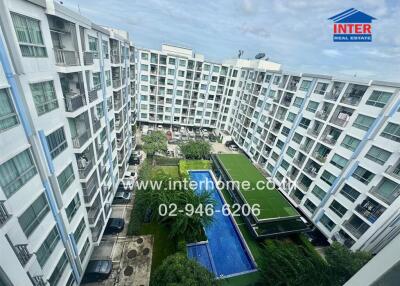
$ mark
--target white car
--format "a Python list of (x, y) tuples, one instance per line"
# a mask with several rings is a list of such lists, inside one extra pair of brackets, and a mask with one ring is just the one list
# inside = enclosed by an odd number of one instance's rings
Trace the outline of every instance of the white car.
[(229, 149), (232, 151), (238, 151), (238, 147), (236, 145), (232, 145), (228, 147), (230, 148)]
[(124, 178), (122, 180), (125, 186), (130, 187), (128, 188), (133, 188), (134, 185), (136, 181), (138, 176), (136, 172), (126, 171), (125, 174)]
[(158, 125), (157, 128), (158, 131), (163, 131), (163, 129), (162, 125)]

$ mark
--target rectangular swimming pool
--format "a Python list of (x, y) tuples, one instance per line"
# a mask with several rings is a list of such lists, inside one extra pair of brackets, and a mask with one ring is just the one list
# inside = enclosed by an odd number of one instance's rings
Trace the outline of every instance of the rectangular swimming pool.
[(256, 268), (240, 236), (235, 227), (232, 217), (223, 215), (221, 211), (224, 203), (225, 203), (216, 187), (215, 183), (209, 171), (190, 171), (190, 179), (197, 182), (197, 187), (196, 192), (202, 192), (207, 191), (211, 192), (213, 198), (216, 202), (214, 209), (213, 221), (209, 226), (204, 229), (209, 243), (188, 245), (188, 256), (194, 259), (211, 271), (215, 273), (216, 277), (220, 278), (242, 274), (249, 272), (254, 271)]

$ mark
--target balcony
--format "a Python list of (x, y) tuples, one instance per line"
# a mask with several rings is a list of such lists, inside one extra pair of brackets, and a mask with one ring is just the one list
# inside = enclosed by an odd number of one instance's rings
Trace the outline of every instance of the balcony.
[(88, 92), (89, 100), (90, 103), (96, 100), (97, 100), (98, 96), (98, 92), (99, 88), (97, 87), (96, 87), (92, 89)]
[(79, 148), (83, 146), (87, 141), (90, 137), (90, 132), (89, 130), (85, 130), (87, 131), (83, 131), (81, 134), (75, 135), (77, 136), (72, 137), (73, 147), (75, 148)]
[(91, 65), (95, 62), (93, 61), (94, 57), (93, 52), (85, 51), (83, 55), (84, 57), (84, 64), (87, 65)]
[(304, 161), (303, 157), (302, 159), (297, 159), (299, 158), (295, 159), (294, 158), (293, 163), (299, 168), (301, 168), (304, 162)]
[(90, 203), (96, 193), (98, 187), (97, 180), (97, 175), (98, 174), (94, 173), (93, 174), (89, 180), (88, 183), (82, 183), (82, 187), (84, 198), (85, 203)]
[(101, 232), (104, 226), (104, 221), (102, 217), (101, 216), (97, 223), (95, 227), (91, 228), (92, 238), (94, 242), (97, 242), (100, 237)]
[(343, 103), (355, 106), (357, 106), (361, 100), (364, 94), (368, 87), (366, 86), (354, 84), (349, 84), (343, 97), (341, 101)]
[(4, 204), (5, 201), (0, 201), (0, 228), (3, 225), (9, 220), (11, 216), (8, 212)]
[(100, 201), (97, 197), (96, 202), (89, 208), (88, 213), (88, 219), (90, 224), (94, 224), (99, 215), (100, 212), (102, 208), (101, 207)]
[(104, 149), (103, 144), (98, 144), (97, 142), (96, 147), (97, 157), (100, 158), (104, 151)]
[(355, 210), (370, 222), (373, 223), (379, 218), (386, 209), (386, 208), (382, 206), (377, 202), (370, 198), (367, 198), (360, 204), (356, 206)]
[(79, 54), (77, 51), (68, 50), (58, 49), (54, 49), (55, 59), (57, 65), (62, 66), (76, 66), (80, 65)]
[(348, 220), (343, 223), (343, 226), (353, 235), (358, 239), (359, 238), (369, 229), (369, 225), (361, 220), (361, 219), (354, 215), (352, 215), (352, 217)]
[(318, 166), (314, 163), (307, 167), (305, 167), (304, 171), (313, 178), (315, 178), (317, 175), (319, 170), (319, 166)]
[(346, 233), (342, 230), (340, 230), (340, 231), (334, 234), (333, 235), (333, 239), (337, 241), (342, 244), (348, 248), (350, 248), (354, 245), (355, 241)]
[(119, 88), (121, 85), (121, 79), (119, 78), (114, 78), (116, 79), (112, 79), (113, 88)]
[(391, 180), (388, 179), (384, 177), (378, 186), (373, 187), (370, 191), (370, 193), (387, 204), (390, 205), (400, 196), (400, 185)]
[(386, 173), (390, 174), (395, 177), (399, 179), (400, 179), (400, 163), (397, 163), (399, 164), (393, 166), (391, 165), (386, 169)]

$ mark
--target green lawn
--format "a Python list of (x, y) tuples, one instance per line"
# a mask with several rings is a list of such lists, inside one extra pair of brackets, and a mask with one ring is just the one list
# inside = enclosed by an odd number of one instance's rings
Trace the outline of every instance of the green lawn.
[(191, 170), (207, 170), (211, 169), (211, 162), (208, 160), (180, 160), (179, 163), (179, 171), (182, 178), (188, 178), (188, 171)]
[(245, 155), (241, 154), (219, 154), (217, 157), (225, 170), (230, 176), (233, 181), (243, 182), (244, 181), (248, 181), (250, 185), (249, 190), (240, 190), (242, 196), (250, 205), (255, 204), (260, 204), (260, 214), (256, 217), (261, 220), (264, 219), (295, 216), (299, 215), (297, 212), (276, 189), (269, 189), (265, 186), (257, 188), (257, 181), (266, 181), (264, 177)]
[(221, 286), (249, 286), (264, 285), (259, 282), (262, 281), (262, 277), (259, 271), (255, 272), (254, 272), (242, 275), (220, 280)]
[(152, 173), (155, 174), (160, 170), (168, 175), (172, 178), (179, 178), (179, 170), (178, 166), (157, 166), (153, 168)]
[(172, 240), (168, 238), (169, 230), (163, 225), (153, 222), (155, 223), (150, 223), (142, 224), (140, 231), (140, 235), (153, 235), (154, 242), (153, 243), (153, 253), (151, 270), (154, 274), (154, 270), (161, 264), (164, 259), (170, 255), (174, 254), (177, 250), (177, 246), (176, 241)]

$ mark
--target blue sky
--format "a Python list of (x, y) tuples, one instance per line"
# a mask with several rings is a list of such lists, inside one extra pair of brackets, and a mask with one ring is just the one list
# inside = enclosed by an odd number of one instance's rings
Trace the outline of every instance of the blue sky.
[[(292, 71), (352, 76), (400, 82), (400, 34), (397, 29), (400, 25), (400, 0), (361, 0), (357, 1), (341, 0), (243, 0), (239, 1), (219, 0), (210, 1), (192, 0), (171, 1), (153, 0), (63, 0), (64, 5), (78, 11), (79, 2), (80, 13), (98, 24), (127, 30), (136, 46), (146, 48), (159, 49), (163, 42), (193, 48), (194, 51), (205, 55), (206, 59), (219, 62), (224, 59), (236, 57), (239, 49), (245, 50), (243, 58), (252, 58), (259, 52), (265, 52), (271, 60), (281, 63), (284, 70)], [(332, 24), (328, 18), (349, 8), (356, 8), (378, 19), (373, 24), (373, 43), (332, 43)]]

